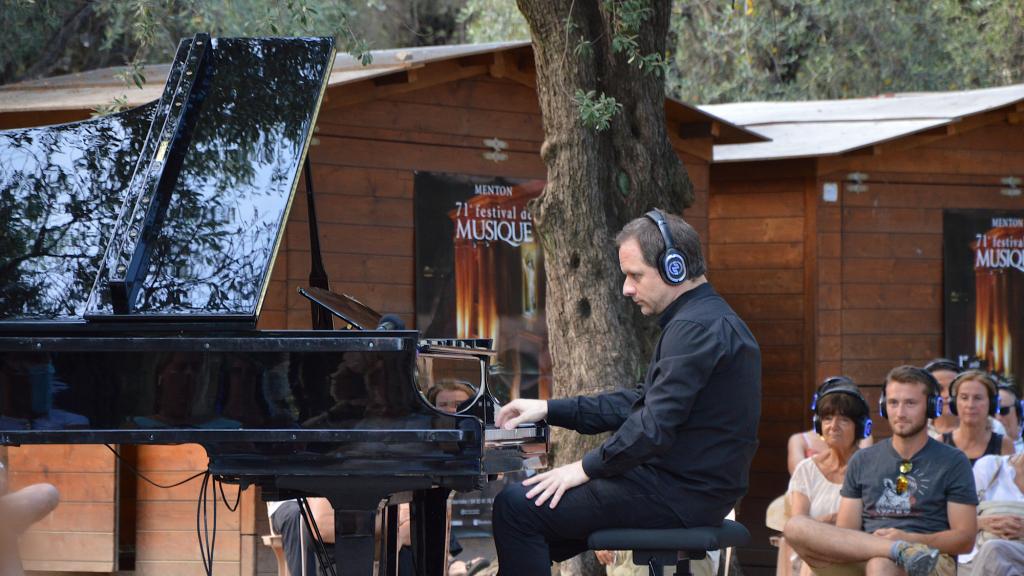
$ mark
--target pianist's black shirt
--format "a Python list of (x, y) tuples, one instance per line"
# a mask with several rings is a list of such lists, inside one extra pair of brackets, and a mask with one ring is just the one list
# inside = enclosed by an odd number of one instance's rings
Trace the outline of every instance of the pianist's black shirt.
[(662, 497), (687, 526), (717, 524), (747, 491), (749, 467), (756, 449), (760, 404), (761, 355), (756, 341), (746, 325), (708, 283), (680, 295), (659, 317), (662, 332), (643, 384), (632, 390), (622, 390), (598, 396), (551, 400), (548, 404), (548, 423), (588, 434), (615, 431), (603, 444), (583, 457), (583, 468), (591, 479), (624, 475)]

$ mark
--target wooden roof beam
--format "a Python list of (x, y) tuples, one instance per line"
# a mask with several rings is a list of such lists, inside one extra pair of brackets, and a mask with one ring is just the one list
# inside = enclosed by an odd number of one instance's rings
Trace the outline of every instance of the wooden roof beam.
[(508, 79), (533, 89), (536, 89), (536, 79), (534, 74), (523, 70), (518, 64), (518, 59), (515, 55), (508, 51), (500, 51), (494, 53), (493, 63), (489, 66), (489, 73), (492, 77)]
[(464, 62), (462, 58), (421, 65), (381, 77), (328, 88), (324, 109), (335, 109), (413, 91), (468, 78), (489, 74), (489, 65), (472, 62)]
[(715, 138), (719, 136), (721, 131), (721, 124), (715, 120), (708, 122), (692, 122), (679, 124), (678, 133), (679, 137), (683, 139), (702, 138), (710, 137)]

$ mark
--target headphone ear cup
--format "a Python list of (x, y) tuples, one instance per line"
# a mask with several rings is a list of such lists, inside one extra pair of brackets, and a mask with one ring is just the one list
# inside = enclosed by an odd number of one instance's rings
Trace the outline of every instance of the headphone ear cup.
[(813, 430), (816, 434), (821, 435), (822, 433), (822, 425), (821, 421), (816, 414), (812, 419)]
[(997, 393), (994, 397), (990, 396), (989, 399), (989, 416), (995, 416), (1000, 408), (1000, 400), (997, 389)]
[(861, 438), (869, 438), (872, 434), (873, 422), (870, 416), (866, 416), (863, 420), (861, 425), (862, 431)]
[(677, 285), (682, 283), (687, 277), (687, 269), (685, 259), (679, 251), (673, 248), (669, 248), (662, 254), (660, 262), (663, 279), (670, 285)]
[[(958, 415), (958, 412), (956, 404), (956, 397), (951, 393), (948, 400), (948, 404), (951, 414)], [(941, 416), (941, 404), (938, 410)]]
[(884, 419), (888, 418), (886, 407), (886, 397), (884, 391), (879, 398), (879, 404), (878, 408), (880, 417)]

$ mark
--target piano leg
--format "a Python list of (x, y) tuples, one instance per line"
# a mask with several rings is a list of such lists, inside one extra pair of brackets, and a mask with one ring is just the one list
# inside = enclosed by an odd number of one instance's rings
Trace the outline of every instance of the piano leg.
[(449, 541), (449, 500), (450, 490), (439, 488), (415, 491), (411, 506), (412, 546), (413, 556), (415, 560), (417, 576), (445, 576), (447, 572)]
[(338, 576), (374, 576), (375, 527), (376, 511), (355, 511), (334, 509), (335, 529), (335, 564)]
[(398, 505), (392, 505), (385, 508), (382, 512), (380, 567), (381, 576), (398, 576), (398, 555), (399, 551), (398, 530), (400, 518)]

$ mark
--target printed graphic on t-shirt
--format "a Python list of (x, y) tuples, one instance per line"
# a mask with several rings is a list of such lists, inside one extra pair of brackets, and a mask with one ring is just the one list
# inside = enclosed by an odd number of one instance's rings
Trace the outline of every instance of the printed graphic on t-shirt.
[(912, 509), (921, 486), (917, 479), (907, 474), (907, 489), (901, 494), (896, 490), (897, 481), (889, 478), (884, 479), (882, 494), (874, 506), (873, 516), (905, 517), (914, 515)]

